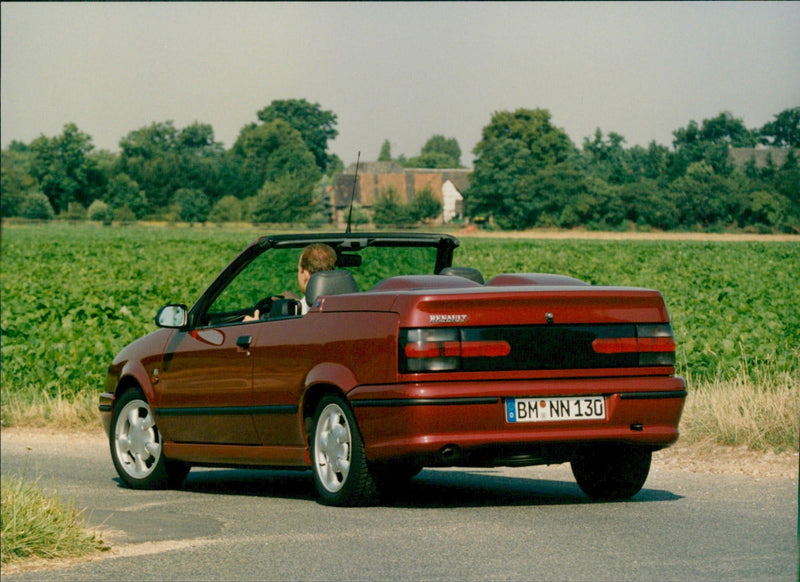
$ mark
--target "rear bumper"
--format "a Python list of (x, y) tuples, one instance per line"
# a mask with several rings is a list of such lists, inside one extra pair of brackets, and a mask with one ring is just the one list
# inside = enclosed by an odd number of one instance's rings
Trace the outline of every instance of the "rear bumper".
[[(376, 461), (415, 456), (427, 464), (469, 464), (470, 457), (497, 458), (518, 455), (540, 457), (539, 462), (563, 462), (563, 456), (585, 446), (606, 442), (621, 442), (645, 446), (654, 450), (666, 447), (675, 442), (679, 435), (678, 425), (686, 397), (686, 383), (679, 377), (642, 377), (437, 383), (420, 383), (385, 386), (361, 386), (348, 394), (364, 439), (368, 460)], [(506, 398), (576, 396), (601, 395), (605, 398), (606, 416), (605, 420), (555, 421), (543, 423), (510, 423), (506, 421), (505, 402)]]

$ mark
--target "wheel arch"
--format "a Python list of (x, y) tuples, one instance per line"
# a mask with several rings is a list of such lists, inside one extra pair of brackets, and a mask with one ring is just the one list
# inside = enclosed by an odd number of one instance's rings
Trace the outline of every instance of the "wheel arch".
[(122, 369), (114, 391), (114, 398), (116, 402), (125, 391), (133, 388), (141, 391), (152, 409), (157, 403), (155, 401), (155, 392), (145, 369), (139, 362), (128, 362)]
[(302, 425), (307, 444), (310, 444), (310, 434), (312, 429), (314, 416), (319, 403), (326, 395), (336, 395), (342, 397), (344, 401), (348, 401), (343, 390), (334, 384), (329, 382), (322, 382), (311, 385), (307, 388), (303, 396), (300, 408), (301, 418)]
[(335, 394), (340, 396), (347, 402), (346, 394), (358, 385), (355, 375), (349, 368), (339, 363), (329, 362), (320, 362), (309, 371), (305, 379), (305, 390), (301, 400), (300, 413), (303, 430), (307, 440), (308, 439), (317, 405), (326, 394)]

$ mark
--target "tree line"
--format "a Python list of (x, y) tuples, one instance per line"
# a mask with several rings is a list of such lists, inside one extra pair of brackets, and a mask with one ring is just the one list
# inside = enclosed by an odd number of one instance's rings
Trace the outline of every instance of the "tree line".
[[(800, 147), (800, 106), (781, 112), (761, 128), (751, 129), (729, 112), (674, 130), (672, 148), (655, 143), (627, 148), (623, 135), (598, 130), (578, 147), (552, 121), (546, 109), (522, 109), (496, 112), (482, 131), (482, 138), (473, 151), (475, 157), (470, 187), (465, 193), (465, 219), (505, 229), (540, 227), (619, 229), (742, 229), (800, 232), (800, 172), (794, 148)], [(15, 141), (2, 151), (2, 217), (135, 221), (143, 219), (196, 222), (250, 221), (260, 223), (304, 223), (316, 226), (330, 222), (329, 191), (345, 165), (327, 147), (338, 134), (336, 114), (304, 99), (276, 100), (257, 112), (255, 121), (244, 126), (230, 149), (216, 140), (212, 125), (197, 122), (180, 129), (171, 121), (156, 122), (128, 133), (120, 140), (118, 154), (94, 148), (91, 137), (69, 122), (56, 137), (41, 136), (28, 144)], [(456, 139), (434, 134), (415, 157), (392, 157), (389, 139), (383, 143), (378, 161), (394, 161), (406, 167), (462, 168), (461, 151)], [(430, 219), (439, 209), (426, 191), (408, 206), (387, 192), (370, 214), (358, 208), (359, 222), (400, 224)], [(753, 148), (760, 145), (788, 150), (784, 162), (733, 164), (728, 148)]]
[[(606, 135), (599, 129), (577, 148), (563, 131), (552, 124), (550, 113), (542, 109), (495, 113), (474, 150), (477, 157), (466, 203), (469, 217), (492, 221), (502, 228), (556, 227), (569, 228), (580, 226), (601, 229), (637, 228), (720, 230), (730, 228), (800, 232), (800, 172), (796, 153), (800, 143), (800, 106), (774, 115), (774, 120), (757, 129), (747, 129), (742, 120), (727, 112), (674, 131), (672, 149), (652, 141), (647, 147), (625, 147), (625, 138), (613, 131)], [(760, 167), (753, 157), (740, 167), (730, 157), (731, 148), (754, 148), (758, 146), (786, 149), (785, 159), (779, 166), (768, 153), (766, 163)]]

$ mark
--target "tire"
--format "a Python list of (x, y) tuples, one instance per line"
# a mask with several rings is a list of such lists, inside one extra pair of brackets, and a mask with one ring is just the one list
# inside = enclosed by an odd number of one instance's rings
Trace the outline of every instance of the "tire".
[(117, 472), (122, 480), (132, 489), (161, 489), (178, 487), (184, 481), (191, 467), (183, 463), (168, 460), (164, 455), (161, 436), (155, 424), (150, 407), (141, 391), (137, 389), (131, 388), (124, 392), (116, 403), (111, 421), (110, 438), (111, 455)]
[(347, 403), (338, 395), (326, 395), (319, 403), (316, 409), (311, 435), (311, 457), (314, 482), (322, 503), (326, 505), (341, 506), (366, 505), (377, 497), (377, 485), (368, 465), (362, 439), (353, 414)]
[(571, 461), (572, 472), (582, 491), (592, 499), (605, 501), (630, 498), (640, 491), (646, 481), (651, 464), (652, 452), (645, 448), (623, 445), (611, 445), (613, 446), (594, 447), (584, 451)]

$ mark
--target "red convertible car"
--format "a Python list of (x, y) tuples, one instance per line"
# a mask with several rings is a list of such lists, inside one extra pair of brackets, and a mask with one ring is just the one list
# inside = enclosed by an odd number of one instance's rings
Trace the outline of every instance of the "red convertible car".
[[(649, 471), (652, 452), (675, 443), (686, 394), (685, 382), (675, 375), (675, 342), (663, 298), (658, 291), (639, 288), (593, 286), (568, 276), (530, 273), (499, 274), (486, 281), (476, 268), (452, 266), (458, 239), (440, 234), (350, 233), (268, 236), (257, 239), (232, 261), (192, 306), (167, 304), (156, 316), (159, 329), (125, 347), (111, 363), (100, 409), (116, 471), (130, 488), (179, 487), (192, 466), (266, 467), (310, 469), (322, 502), (334, 505), (367, 504), (383, 489), (411, 478), (426, 466), (519, 466), (569, 462), (579, 487), (593, 499), (629, 498), (641, 490)], [(304, 247), (322, 242), (335, 252), (336, 267), (311, 274), (304, 291), (308, 310), (286, 289), (297, 289), (298, 259)]]

